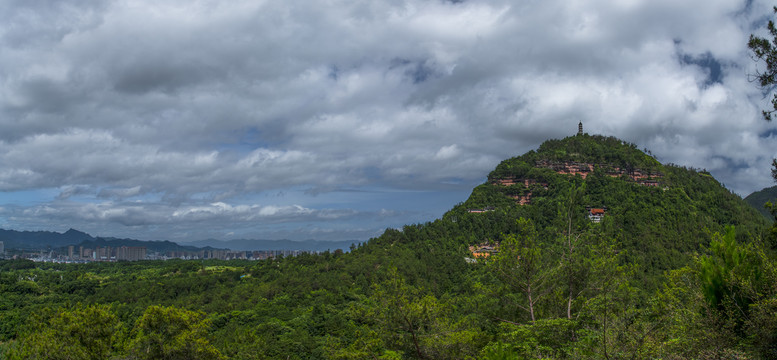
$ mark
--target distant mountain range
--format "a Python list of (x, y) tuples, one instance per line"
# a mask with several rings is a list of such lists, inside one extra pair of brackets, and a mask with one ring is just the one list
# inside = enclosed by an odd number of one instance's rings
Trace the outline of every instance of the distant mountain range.
[(358, 245), (359, 241), (322, 241), (310, 240), (302, 241), (280, 240), (252, 240), (246, 239), (223, 241), (212, 239), (183, 243), (177, 243), (169, 241), (146, 241), (131, 239), (121, 239), (109, 237), (94, 237), (86, 233), (71, 228), (63, 233), (47, 231), (20, 231), (0, 229), (0, 238), (6, 249), (13, 249), (34, 250), (51, 248), (53, 249), (65, 247), (72, 245), (92, 248), (99, 247), (142, 246), (151, 251), (159, 252), (178, 251), (193, 251), (217, 249), (228, 249), (236, 251), (273, 250), (333, 251), (337, 249), (348, 250), (353, 243)]
[(63, 233), (44, 231), (20, 231), (0, 229), (0, 241), (3, 241), (5, 249), (21, 249), (30, 250), (35, 249), (56, 248), (72, 245), (77, 245), (85, 241), (92, 241), (96, 239), (88, 234), (72, 229)]
[(0, 241), (3, 241), (5, 249), (37, 250), (50, 248), (52, 249), (63, 248), (71, 245), (76, 246), (82, 246), (86, 248), (131, 246), (144, 247), (151, 251), (164, 253), (170, 251), (191, 251), (208, 250), (213, 248), (199, 248), (192, 246), (183, 246), (170, 241), (144, 241), (132, 239), (121, 239), (109, 237), (94, 237), (86, 233), (71, 228), (67, 231), (63, 233), (44, 231), (20, 231), (0, 229)]
[(300, 241), (284, 240), (240, 239), (224, 241), (212, 239), (181, 243), (190, 246), (203, 247), (207, 246), (219, 248), (226, 248), (238, 251), (265, 250), (282, 250), (333, 251), (337, 249), (348, 251), (352, 243), (357, 245), (361, 242), (357, 240), (335, 241), (326, 241), (308, 240)]

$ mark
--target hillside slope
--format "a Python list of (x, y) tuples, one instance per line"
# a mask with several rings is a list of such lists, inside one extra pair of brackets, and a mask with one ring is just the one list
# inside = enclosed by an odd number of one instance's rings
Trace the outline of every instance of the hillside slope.
[(766, 202), (777, 203), (777, 186), (772, 186), (752, 193), (744, 198), (745, 201), (757, 210), (766, 218), (772, 221), (773, 217), (765, 207)]

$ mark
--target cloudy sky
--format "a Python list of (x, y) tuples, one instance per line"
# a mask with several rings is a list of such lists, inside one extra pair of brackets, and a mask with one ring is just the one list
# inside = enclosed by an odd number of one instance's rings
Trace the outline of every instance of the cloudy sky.
[(71, 227), (99, 236), (179, 240), (250, 238), (278, 239), (365, 240), (390, 227), (433, 220), (467, 196), (501, 160), (535, 149), (543, 140), (574, 135), (581, 120), (587, 132), (615, 136), (651, 150), (660, 161), (706, 169), (740, 196), (771, 185), (770, 162), (777, 154), (777, 124), (761, 120), (760, 111), (769, 101), (747, 76), (758, 70), (745, 47), (749, 34), (762, 32), (773, 3), (730, 0), (623, 0), (615, 1), (525, 0), (285, 1), (8, 0), (0, 2), (0, 229), (64, 231)]

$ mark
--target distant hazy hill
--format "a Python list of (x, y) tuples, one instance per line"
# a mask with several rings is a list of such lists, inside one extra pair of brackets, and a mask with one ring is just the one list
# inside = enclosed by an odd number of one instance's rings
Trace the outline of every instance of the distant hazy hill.
[(146, 241), (131, 239), (121, 239), (109, 237), (94, 237), (86, 233), (71, 229), (63, 233), (47, 231), (20, 231), (0, 229), (0, 241), (4, 241), (4, 247), (8, 249), (18, 249), (33, 250), (51, 248), (61, 248), (71, 245), (89, 248), (100, 247), (140, 246), (145, 247), (149, 250), (162, 253), (170, 251), (195, 251), (213, 249), (229, 249), (237, 251), (268, 250), (278, 250), (333, 251), (337, 249), (348, 251), (352, 244), (358, 245), (360, 242), (356, 240), (340, 241), (324, 241), (308, 240), (302, 241), (280, 240), (253, 240), (245, 239), (225, 241), (211, 239), (185, 243), (177, 243), (169, 241)]
[(773, 219), (769, 211), (765, 209), (764, 205), (768, 202), (776, 203), (775, 202), (777, 199), (777, 186), (772, 186), (753, 193), (744, 198), (745, 201), (752, 206), (768, 219), (771, 220)]
[[(129, 247), (146, 247), (148, 250), (161, 253), (172, 251), (190, 251), (211, 250), (215, 248), (211, 247), (199, 247), (182, 245), (169, 241), (145, 241), (130, 239), (106, 238), (97, 237), (92, 240), (88, 240), (78, 244), (78, 245), (86, 248), (105, 247), (109, 246), (114, 247), (128, 246)], [(218, 247), (219, 249), (223, 249), (225, 247)]]
[(0, 229), (0, 241), (3, 241), (5, 248), (9, 249), (13, 248), (22, 249), (44, 249), (48, 247), (56, 248), (71, 245), (76, 245), (84, 241), (90, 241), (95, 239), (88, 234), (72, 229), (62, 233), (46, 231), (24, 231), (6, 230)]
[(347, 252), (352, 244), (358, 245), (360, 242), (356, 240), (338, 241), (324, 241), (308, 240), (300, 241), (284, 240), (240, 239), (223, 241), (212, 239), (198, 241), (182, 243), (187, 245), (200, 247), (207, 246), (222, 248), (227, 248), (238, 251), (267, 250), (292, 250), (321, 251), (341, 249)]
[(8, 249), (16, 249), (33, 250), (51, 248), (59, 248), (66, 247), (70, 245), (77, 246), (83, 246), (87, 248), (104, 247), (108, 246), (112, 247), (131, 246), (146, 247), (148, 250), (157, 252), (178, 251), (198, 251), (203, 249), (192, 246), (183, 246), (170, 241), (145, 241), (130, 239), (125, 239), (94, 237), (86, 233), (71, 229), (63, 233), (52, 232), (48, 231), (24, 231), (6, 230), (0, 229), (0, 241), (4, 241), (4, 247)]

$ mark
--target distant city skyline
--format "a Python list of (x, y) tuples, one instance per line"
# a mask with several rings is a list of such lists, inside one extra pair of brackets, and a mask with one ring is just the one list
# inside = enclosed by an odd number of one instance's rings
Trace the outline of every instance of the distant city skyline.
[(772, 3), (764, 1), (474, 1), (349, 1), (319, 2), (65, 0), (53, 2), (4, 2), (0, 9), (0, 229), (63, 232), (72, 227), (96, 236), (186, 242), (207, 239), (367, 240), (390, 228), (433, 220), (467, 197), (500, 161), (530, 151), (547, 139), (575, 135), (581, 121), (586, 133), (614, 136), (651, 151), (658, 161), (706, 169), (727, 187), (742, 196), (773, 184), (770, 174), (771, 159), (777, 156), (777, 125), (762, 120), (760, 110), (769, 107), (769, 99), (747, 76), (759, 70), (745, 46), (751, 33), (765, 34), (765, 23), (773, 16)]

